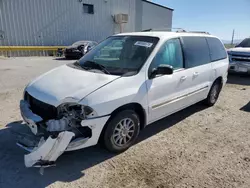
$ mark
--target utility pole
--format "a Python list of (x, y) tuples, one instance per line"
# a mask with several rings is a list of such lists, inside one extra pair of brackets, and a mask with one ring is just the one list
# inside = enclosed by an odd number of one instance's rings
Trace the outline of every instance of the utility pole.
[(231, 44), (233, 47), (234, 41), (235, 30), (233, 29), (232, 39)]

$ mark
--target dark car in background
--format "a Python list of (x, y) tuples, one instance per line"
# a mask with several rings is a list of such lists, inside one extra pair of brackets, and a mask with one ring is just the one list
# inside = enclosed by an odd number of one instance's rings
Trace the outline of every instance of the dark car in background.
[(70, 59), (70, 58), (73, 59), (78, 59), (82, 57), (84, 55), (89, 51), (94, 48), (97, 44), (97, 42), (91, 41), (79, 41), (72, 44), (72, 45), (67, 47), (64, 51), (64, 54), (65, 58)]

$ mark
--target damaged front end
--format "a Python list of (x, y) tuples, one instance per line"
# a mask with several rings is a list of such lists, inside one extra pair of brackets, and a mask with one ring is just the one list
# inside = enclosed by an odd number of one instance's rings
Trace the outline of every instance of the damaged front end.
[(26, 167), (47, 167), (55, 165), (55, 162), (60, 155), (66, 151), (70, 151), (80, 149), (97, 144), (101, 131), (109, 117), (110, 116), (98, 117), (94, 110), (89, 107), (75, 103), (65, 103), (56, 108), (57, 112), (53, 119), (50, 114), (45, 115), (46, 111), (42, 103), (38, 105), (29, 100), (21, 100), (20, 105), (21, 115), (33, 134), (22, 133), (18, 133), (17, 140), (17, 145), (30, 152), (24, 158)]

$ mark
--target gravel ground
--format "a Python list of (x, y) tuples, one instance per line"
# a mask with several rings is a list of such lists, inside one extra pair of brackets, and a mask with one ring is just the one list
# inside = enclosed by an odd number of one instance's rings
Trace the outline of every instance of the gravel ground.
[(138, 143), (125, 152), (119, 155), (112, 155), (97, 146), (78, 151), (67, 153), (60, 157), (56, 167), (46, 169), (43, 177), (39, 174), (38, 169), (32, 168), (28, 169), (24, 167), (23, 158), (25, 152), (15, 145), (15, 138), (9, 130), (17, 130), (22, 128), (18, 105), (24, 87), (31, 79), (52, 68), (68, 62), (63, 60), (54, 60), (50, 57), (34, 57), (27, 58), (0, 59), (0, 166), (0, 187), (58, 187), (96, 187), (135, 187), (139, 188), (156, 187), (209, 187), (213, 188), (218, 187), (250, 187), (250, 87), (250, 77), (230, 76), (228, 83), (222, 92), (218, 102), (214, 107), (207, 108), (201, 104), (197, 104), (155, 123), (148, 127), (141, 133)]

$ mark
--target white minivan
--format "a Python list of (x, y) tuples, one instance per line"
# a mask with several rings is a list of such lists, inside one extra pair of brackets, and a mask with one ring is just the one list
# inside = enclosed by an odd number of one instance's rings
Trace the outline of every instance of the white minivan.
[(111, 152), (123, 152), (133, 144), (144, 127), (154, 122), (200, 101), (204, 101), (209, 106), (214, 105), (224, 84), (226, 83), (229, 63), (227, 52), (219, 39), (208, 34), (202, 33), (178, 32), (143, 32), (119, 34), (108, 38), (99, 44), (77, 62), (61, 66), (46, 73), (29, 83), (24, 92), (24, 99), (20, 101), (21, 114), (34, 136), (19, 136), (18, 145), (31, 152), (25, 158), (25, 167), (41, 167), (53, 165), (57, 159), (63, 152), (81, 149), (101, 143)]

